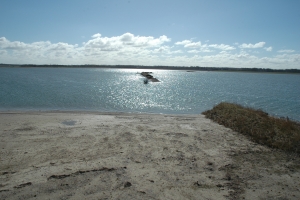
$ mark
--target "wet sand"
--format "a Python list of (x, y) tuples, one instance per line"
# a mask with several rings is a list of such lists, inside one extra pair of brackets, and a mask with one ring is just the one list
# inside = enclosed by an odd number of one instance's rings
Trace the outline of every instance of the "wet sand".
[(300, 199), (300, 161), (299, 156), (278, 151), (251, 142), (246, 137), (215, 123), (201, 115), (169, 115), (98, 113), (54, 112), (25, 112), (21, 113), (0, 113), (0, 199)]

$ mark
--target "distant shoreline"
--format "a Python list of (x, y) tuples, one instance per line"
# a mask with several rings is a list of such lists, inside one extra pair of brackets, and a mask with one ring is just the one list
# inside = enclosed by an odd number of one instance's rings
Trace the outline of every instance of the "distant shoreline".
[(189, 72), (198, 71), (207, 71), (228, 72), (248, 72), (269, 73), (280, 73), (299, 74), (300, 70), (298, 69), (280, 69), (258, 68), (243, 68), (221, 67), (207, 67), (193, 66), (189, 67), (175, 66), (154, 66), (132, 65), (45, 65), (25, 64), (0, 64), (0, 67), (11, 67), (32, 68), (37, 67), (58, 68), (100, 68), (121, 69), (150, 69), (159, 70), (157, 69), (166, 70), (185, 70)]

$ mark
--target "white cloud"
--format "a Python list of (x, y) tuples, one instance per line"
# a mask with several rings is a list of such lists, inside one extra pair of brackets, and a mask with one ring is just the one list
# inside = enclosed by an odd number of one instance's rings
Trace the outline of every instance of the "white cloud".
[[(75, 64), (98, 63), (100, 59), (102, 64), (114, 64), (113, 62), (120, 62), (115, 64), (120, 64), (129, 57), (133, 59), (138, 56), (146, 57), (147, 56), (153, 56), (153, 53), (168, 54), (177, 54), (183, 52), (180, 50), (174, 50), (170, 47), (164, 44), (172, 40), (164, 35), (156, 38), (151, 36), (136, 36), (130, 33), (126, 33), (122, 35), (113, 37), (104, 37), (99, 33), (92, 35), (91, 39), (79, 46), (76, 44), (70, 44), (62, 42), (56, 43), (52, 43), (48, 41), (43, 41), (31, 43), (27, 43), (16, 41), (10, 41), (4, 37), (0, 37), (0, 50), (1, 60), (5, 61), (8, 63), (29, 63), (42, 64), (46, 63), (67, 64)], [(118, 55), (122, 55), (123, 57), (117, 59)]]
[(189, 48), (197, 48), (201, 47), (201, 42), (191, 42), (191, 43), (184, 45), (184, 47)]
[(276, 52), (283, 53), (291, 53), (295, 52), (295, 50), (285, 49), (284, 50), (280, 50)]
[[(70, 45), (66, 43), (58, 42), (60, 43), (53, 44), (49, 44), (48, 47), (49, 47), (48, 50), (51, 51), (64, 51), (74, 48), (78, 47), (77, 46), (76, 44), (74, 45)], [(35, 47), (39, 46), (39, 44), (35, 44), (37, 43), (33, 44), (33, 46), (37, 46)], [(41, 45), (43, 45), (42, 43)]]
[(0, 40), (0, 46), (1, 48), (5, 48), (6, 46), (10, 41), (8, 41), (5, 37), (1, 37)]
[[(180, 50), (172, 51), (172, 49), (173, 47), (168, 46), (164, 45), (166, 46), (162, 46), (158, 48), (153, 50), (152, 52), (155, 53), (160, 53), (169, 54), (173, 54), (184, 53)], [(150, 52), (152, 51), (148, 52), (148, 53), (152, 53)]]
[(24, 49), (26, 48), (26, 44), (22, 42), (17, 41), (11, 42), (4, 37), (1, 37), (0, 40), (0, 47), (4, 49), (19, 50)]
[(214, 50), (211, 50), (207, 48), (201, 48), (201, 50), (200, 48), (201, 52), (207, 53), (214, 52)]
[[(201, 48), (201, 52), (211, 52), (213, 51), (208, 49), (211, 48), (213, 48), (223, 50), (232, 50), (237, 49), (234, 47), (229, 45), (221, 44), (210, 44), (212, 45), (205, 44), (201, 45), (201, 42), (193, 42), (190, 40), (182, 40), (184, 41), (176, 42), (175, 45), (182, 45), (186, 48)], [(187, 51), (190, 52), (196, 52), (194, 51)]]
[(261, 57), (260, 54), (256, 54), (256, 48), (264, 48), (266, 51), (273, 50), (272, 47), (264, 47), (264, 42), (253, 44), (243, 44), (240, 52), (234, 51), (239, 45), (234, 46), (223, 44), (201, 44), (201, 42), (194, 42), (191, 40), (185, 40), (170, 44), (171, 39), (164, 35), (159, 37), (147, 36), (137, 36), (131, 33), (125, 33), (119, 36), (105, 37), (98, 33), (91, 37), (81, 45), (67, 43), (63, 42), (53, 43), (49, 41), (39, 41), (31, 43), (27, 43), (20, 41), (10, 41), (4, 37), (0, 37), (0, 59), (1, 63), (5, 63), (26, 64), (30, 63), (37, 64), (105, 64), (112, 65), (116, 64), (133, 65), (165, 65), (188, 66), (232, 67), (285, 68), (300, 68), (300, 54), (296, 54), (294, 50), (285, 49), (279, 51), (273, 55), (269, 54), (269, 57)]
[(198, 53), (202, 51), (196, 50), (189, 50), (188, 53)]
[(176, 42), (175, 44), (178, 45), (185, 45), (191, 43), (191, 41), (189, 40), (184, 40), (180, 42)]
[(265, 50), (270, 52), (271, 50), (272, 52), (272, 47), (270, 46), (271, 47), (266, 47), (264, 48)]
[(101, 34), (99, 33), (95, 34), (91, 37), (93, 38), (96, 38), (101, 37)]
[(194, 48), (193, 50), (189, 50), (186, 52), (191, 53), (200, 53), (200, 52), (204, 53), (215, 52), (212, 50), (208, 48), (210, 47), (206, 44), (203, 45), (202, 44), (200, 48)]
[(164, 35), (159, 37), (160, 38), (155, 38), (150, 36), (146, 37), (147, 36), (134, 36), (134, 35), (130, 33), (126, 33), (120, 36), (112, 37), (101, 37), (101, 33), (100, 35), (99, 33), (92, 36), (93, 39), (89, 40), (88, 42), (84, 43), (84, 48), (88, 51), (86, 52), (94, 51), (92, 52), (99, 51), (119, 51), (125, 48), (126, 49), (130, 49), (131, 47), (150, 48), (156, 47), (162, 45), (163, 43), (171, 41), (171, 39)]
[(175, 45), (184, 45), (185, 48), (197, 48), (201, 47), (201, 43), (200, 41), (198, 42), (193, 42), (190, 40), (184, 40), (180, 42), (176, 42)]
[(255, 44), (248, 43), (250, 44), (243, 43), (243, 44), (238, 47), (243, 48), (260, 48), (264, 47), (265, 43), (266, 42), (259, 42)]
[(127, 33), (123, 34), (121, 37), (120, 35), (120, 40), (125, 43), (130, 44), (134, 44), (132, 42), (134, 39), (134, 35), (130, 33)]
[(210, 44), (212, 45), (207, 45), (210, 47), (226, 51), (231, 50), (237, 49), (234, 47), (229, 45), (221, 44), (220, 45), (216, 44)]

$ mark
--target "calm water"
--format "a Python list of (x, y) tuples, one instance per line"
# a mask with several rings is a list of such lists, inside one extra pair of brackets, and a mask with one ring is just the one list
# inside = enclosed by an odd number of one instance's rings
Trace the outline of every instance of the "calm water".
[(113, 112), (132, 112), (178, 114), (198, 114), (205, 110), (210, 109), (215, 105), (223, 101), (233, 102), (252, 107), (261, 109), (275, 116), (288, 116), (293, 119), (300, 120), (300, 75), (288, 74), (239, 73), (235, 72), (192, 72), (180, 71), (152, 70), (153, 76), (162, 81), (157, 83), (142, 84), (144, 79), (138, 72), (150, 70), (124, 69), (102, 69), (64, 68), (0, 68), (0, 110), (79, 110)]

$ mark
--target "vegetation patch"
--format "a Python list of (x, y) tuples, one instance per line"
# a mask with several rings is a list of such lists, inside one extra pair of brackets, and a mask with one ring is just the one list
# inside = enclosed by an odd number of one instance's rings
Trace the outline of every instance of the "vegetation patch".
[(261, 110), (257, 110), (252, 108), (247, 108), (237, 104), (223, 102), (217, 105), (212, 109), (202, 113), (208, 118), (222, 125), (235, 131), (248, 136), (255, 142), (274, 148), (297, 153), (300, 153), (300, 125), (298, 122), (292, 121), (287, 118), (277, 118), (269, 116), (268, 113)]

